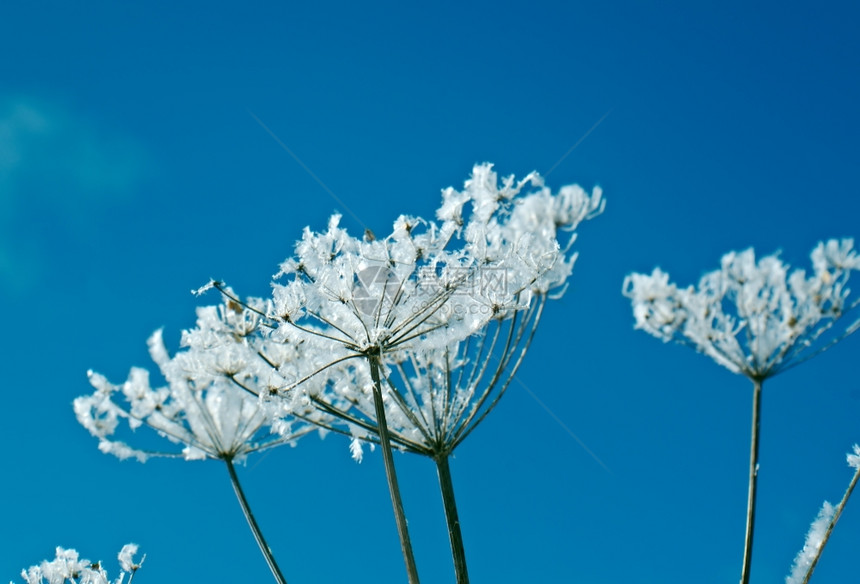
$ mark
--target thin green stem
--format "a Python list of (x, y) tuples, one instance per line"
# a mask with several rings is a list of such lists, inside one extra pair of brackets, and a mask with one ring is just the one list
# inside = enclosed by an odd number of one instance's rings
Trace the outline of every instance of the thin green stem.
[(758, 379), (753, 379), (752, 429), (751, 433), (749, 479), (745, 540), (742, 572), (740, 584), (749, 584), (753, 542), (753, 538), (755, 518), (758, 466), (761, 404), (762, 380)]
[(371, 356), (369, 359), (373, 389), (374, 405), (378, 431), (390, 496), (392, 501), (396, 524), (407, 572), (409, 584), (419, 584), (419, 579), (408, 530), (406, 518), (395, 471), (390, 437), (387, 424), (382, 396), (382, 389), (379, 369), (380, 365), (376, 357)]
[(240, 504), (257, 543), (274, 577), (279, 584), (286, 584), (286, 581), (256, 521), (243, 491), (231, 459), (224, 458), (236, 496)]
[(463, 541), (462, 537), (449, 464), (449, 458), (447, 453), (434, 458), (438, 473), (441, 493), (445, 512), (457, 584), (468, 584), (469, 580)]
[(808, 584), (811, 576), (815, 568), (837, 522), (860, 477), (860, 466), (859, 464), (842, 499), (835, 509), (834, 514), (828, 525), (822, 540), (803, 580), (801, 584)]

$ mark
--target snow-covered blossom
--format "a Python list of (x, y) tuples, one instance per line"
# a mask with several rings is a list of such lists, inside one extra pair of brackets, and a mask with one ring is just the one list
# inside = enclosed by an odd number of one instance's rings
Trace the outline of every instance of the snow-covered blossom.
[[(562, 246), (557, 238), (559, 229), (573, 230), (579, 223), (600, 213), (604, 207), (599, 188), (591, 195), (573, 185), (553, 196), (535, 172), (518, 182), (511, 176), (500, 181), (489, 163), (476, 166), (462, 193), (446, 188), (436, 221), (403, 215), (395, 221), (391, 234), (383, 238), (359, 238), (348, 235), (335, 214), (324, 233), (306, 229), (293, 257), (283, 262), (274, 287), (274, 316), (284, 337), (319, 343), (335, 358), (353, 355), (377, 355), (383, 360), (396, 351), (425, 350), (445, 346), (474, 334), (498, 315), (528, 308), (533, 296), (560, 289), (569, 275), (575, 255), (568, 253), (572, 237)], [(522, 193), (528, 185), (539, 188), (531, 193)]]
[[(518, 181), (512, 176), (500, 179), (489, 163), (475, 166), (462, 191), (446, 188), (435, 221), (407, 215), (398, 216), (388, 237), (352, 237), (341, 226), (338, 214), (332, 217), (325, 232), (306, 230), (292, 257), (284, 262), (275, 280), (271, 316), (272, 327), (264, 346), (281, 343), (304, 346), (307, 355), (325, 355), (329, 362), (318, 369), (322, 380), (309, 387), (298, 387), (310, 377), (297, 375), (297, 381), (282, 388), (284, 396), (302, 395), (330, 414), (340, 418), (352, 439), (351, 454), (359, 460), (361, 440), (372, 441), (377, 422), (371, 369), (376, 367), (385, 379), (383, 400), (395, 443), (404, 448), (423, 451), (456, 445), (491, 408), (497, 398), (488, 399), (493, 389), (504, 391), (533, 332), (546, 297), (562, 294), (577, 254), (570, 252), (578, 224), (601, 213), (605, 205), (600, 188), (589, 194), (576, 185), (567, 185), (554, 195), (535, 172)], [(458, 386), (446, 384), (446, 375), (457, 375)], [(509, 321), (506, 338), (498, 338), (504, 321)]]
[(825, 539), (827, 530), (834, 516), (835, 508), (829, 502), (825, 501), (816, 518), (811, 525), (803, 547), (796, 557), (794, 561), (790, 575), (785, 578), (786, 584), (802, 584), (813, 562), (818, 556)]
[[(220, 305), (199, 308), (197, 327), (184, 332), (182, 342), (185, 349), (170, 358), (159, 329), (148, 340), (149, 352), (167, 382), (167, 386), (152, 388), (147, 370), (134, 367), (125, 383), (115, 386), (100, 374), (89, 371), (89, 380), (96, 390), (92, 395), (76, 398), (74, 408), (79, 422), (100, 440), (99, 448), (123, 459), (131, 457), (144, 461), (151, 456), (182, 456), (187, 459), (215, 458), (237, 460), (251, 452), (290, 442), (311, 429), (306, 425), (293, 426), (281, 419), (277, 433), (272, 433), (270, 419), (259, 399), (241, 386), (267, 387), (284, 383), (275, 370), (265, 363), (250, 340), (257, 330), (259, 314), (251, 309), (230, 302)], [(122, 419), (133, 430), (145, 425), (173, 442), (184, 446), (181, 452), (165, 452), (134, 448), (114, 436)], [(262, 373), (257, 376), (255, 366)]]
[(56, 548), (56, 556), (54, 560), (42, 562), (22, 571), (21, 575), (28, 584), (122, 584), (127, 574), (131, 575), (128, 581), (130, 583), (135, 572), (140, 568), (143, 560), (135, 564), (133, 557), (138, 552), (138, 546), (134, 544), (125, 544), (118, 556), (122, 571), (116, 579), (110, 581), (107, 573), (103, 568), (100, 562), (93, 562), (89, 560), (80, 558), (78, 552), (73, 549)]
[(776, 254), (756, 259), (752, 249), (723, 255), (721, 269), (705, 274), (696, 287), (680, 288), (670, 283), (668, 275), (657, 268), (649, 275), (633, 273), (624, 279), (623, 294), (632, 300), (635, 326), (665, 341), (673, 340), (693, 346), (730, 370), (760, 380), (771, 376), (816, 354), (860, 327), (860, 318), (847, 325), (843, 332), (826, 342), (821, 337), (840, 319), (858, 306), (858, 299), (848, 303), (849, 290), (846, 286), (852, 270), (860, 270), (860, 257), (853, 249), (853, 239), (820, 242), (811, 255), (813, 270), (811, 275), (800, 269), (790, 270)]

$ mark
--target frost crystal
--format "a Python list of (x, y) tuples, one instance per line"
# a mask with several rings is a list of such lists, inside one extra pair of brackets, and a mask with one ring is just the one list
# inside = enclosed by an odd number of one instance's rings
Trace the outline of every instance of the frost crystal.
[(118, 557), (122, 571), (133, 572), (140, 568), (143, 561), (142, 559), (140, 563), (134, 563), (133, 557), (138, 553), (138, 544), (125, 544), (118, 555)]
[(853, 454), (849, 453), (847, 456), (847, 461), (850, 467), (860, 470), (860, 445), (855, 444), (853, 447)]
[(721, 269), (704, 275), (697, 286), (682, 289), (669, 282), (669, 276), (658, 268), (649, 275), (633, 273), (624, 279), (623, 294), (632, 300), (635, 326), (667, 342), (672, 340), (695, 347), (731, 371), (761, 380), (774, 375), (815, 355), (856, 330), (860, 324), (860, 318), (847, 326), (843, 333), (813, 349), (813, 344), (843, 316), (858, 306), (858, 301), (847, 302), (849, 291), (847, 284), (851, 270), (860, 270), (860, 258), (853, 249), (853, 239), (842, 239), (820, 243), (811, 254), (813, 273), (809, 276), (802, 270), (791, 271), (775, 254), (757, 260), (752, 249), (741, 252), (731, 252), (722, 257)]
[(795, 558), (791, 573), (786, 579), (786, 584), (802, 584), (812, 563), (819, 554), (822, 545), (829, 525), (834, 516), (835, 509), (829, 502), (825, 501), (816, 518), (811, 525), (806, 537), (804, 546)]

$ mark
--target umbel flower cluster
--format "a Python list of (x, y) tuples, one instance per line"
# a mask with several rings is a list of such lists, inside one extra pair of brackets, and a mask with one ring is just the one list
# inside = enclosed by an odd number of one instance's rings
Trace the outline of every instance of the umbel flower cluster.
[[(88, 374), (96, 393), (76, 399), (74, 406), (79, 422), (98, 438), (101, 451), (143, 461), (154, 455), (218, 459), (225, 462), (242, 508), (276, 580), (286, 581), (253, 517), (232, 463), (253, 452), (295, 441), (315, 428), (349, 436), (352, 456), (360, 462), (365, 444), (381, 446), (401, 546), (410, 583), (419, 582), (391, 451), (395, 448), (428, 456), (437, 465), (458, 583), (469, 582), (448, 460), (451, 453), (496, 406), (522, 362), (547, 300), (563, 295), (577, 255), (572, 250), (577, 226), (604, 211), (601, 189), (588, 193), (574, 184), (553, 193), (535, 172), (520, 180), (499, 177), (489, 164), (477, 165), (462, 190), (445, 189), (434, 220), (401, 214), (386, 237), (350, 235), (335, 214), (324, 231), (306, 229), (292, 256), (281, 264), (270, 299), (243, 298), (221, 282), (211, 282), (197, 293), (216, 288), (221, 294), (221, 304), (199, 308), (196, 328), (182, 333), (182, 350), (170, 357), (158, 330), (149, 340), (150, 353), (167, 384), (153, 388), (147, 370), (133, 368), (126, 382), (115, 385), (94, 371)], [(179, 446), (169, 451), (131, 446), (120, 436), (144, 425)]]
[[(830, 330), (838, 319), (857, 306), (857, 300), (848, 303), (848, 279), (852, 270), (860, 270), (860, 258), (853, 248), (853, 239), (822, 242), (811, 253), (812, 274), (800, 269), (790, 271), (777, 255), (764, 256), (757, 261), (752, 248), (739, 253), (732, 252), (723, 256), (720, 269), (703, 275), (697, 287), (680, 288), (669, 282), (669, 276), (657, 267), (650, 275), (632, 274), (624, 280), (624, 294), (632, 300), (636, 327), (666, 341), (675, 341), (692, 346), (735, 373), (741, 373), (752, 379), (764, 380), (829, 348), (830, 342), (815, 346), (815, 341)], [(843, 336), (857, 330), (860, 320), (848, 326)]]

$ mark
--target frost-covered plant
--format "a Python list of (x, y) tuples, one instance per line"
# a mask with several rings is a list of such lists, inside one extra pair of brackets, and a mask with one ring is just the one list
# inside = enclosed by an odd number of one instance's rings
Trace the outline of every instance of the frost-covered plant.
[[(489, 164), (477, 165), (462, 191), (446, 188), (434, 221), (402, 214), (386, 237), (348, 235), (335, 214), (323, 232), (307, 230), (275, 278), (272, 300), (242, 299), (224, 284), (214, 281), (200, 289), (218, 288), (225, 303), (199, 309), (197, 328), (183, 333), (183, 350), (170, 358), (158, 331), (149, 339), (150, 353), (169, 385), (151, 389), (147, 370), (134, 368), (126, 384), (113, 385), (100, 375), (89, 373), (96, 392), (74, 402), (79, 421), (100, 440), (100, 449), (123, 458), (162, 455), (221, 459), (226, 463), (243, 510), (277, 580), (284, 580), (247, 506), (232, 464), (252, 452), (292, 441), (315, 426), (352, 436), (352, 455), (360, 459), (362, 442), (380, 444), (409, 581), (419, 583), (392, 457), (392, 446), (432, 457), (437, 464), (458, 582), (467, 584), (468, 577), (447, 458), (498, 403), (523, 360), (547, 299), (562, 295), (577, 255), (571, 251), (577, 225), (601, 213), (605, 204), (598, 188), (591, 194), (572, 184), (553, 194), (535, 172), (518, 181), (511, 177), (500, 179)], [(122, 419), (133, 429), (145, 425), (183, 447), (181, 452), (163, 453), (132, 447), (114, 436)]]
[[(497, 177), (489, 165), (476, 166), (462, 193), (450, 188), (443, 191), (443, 204), (437, 213), (445, 231), (454, 228), (454, 235), (464, 238), (463, 248), (479, 260), (471, 282), (458, 291), (442, 309), (465, 311), (469, 309), (461, 300), (479, 298), (471, 293), (495, 283), (495, 304), (476, 305), (487, 318), (475, 334), (462, 340), (446, 331), (452, 340), (442, 345), (428, 344), (395, 353), (382, 370), (388, 386), (384, 394), (385, 414), (393, 442), (403, 449), (433, 458), (437, 466), (458, 582), (468, 582), (468, 577), (448, 460), (452, 452), (490, 412), (502, 396), (519, 367), (539, 321), (547, 296), (562, 294), (576, 255), (569, 252), (575, 236), (561, 237), (560, 229), (570, 233), (583, 221), (601, 213), (604, 204), (599, 189), (591, 196), (577, 186), (565, 186), (554, 196), (535, 174), (526, 179), (540, 190), (521, 196), (520, 192), (526, 181), (515, 184), (512, 178), (505, 179), (500, 189)], [(351, 407), (343, 416), (354, 430), (374, 429), (377, 417), (365, 383), (337, 383), (334, 395), (346, 398)], [(353, 452), (360, 457), (360, 444), (357, 432)], [(472, 213), (464, 220), (465, 205), (469, 205)], [(332, 405), (322, 401), (321, 407), (333, 412)], [(505, 303), (497, 300), (513, 292)]]
[(851, 322), (840, 332), (824, 342), (823, 337), (841, 318), (857, 309), (860, 299), (848, 302), (849, 291), (847, 284), (852, 270), (860, 270), (860, 258), (854, 250), (852, 239), (833, 240), (818, 245), (811, 254), (813, 272), (809, 275), (801, 269), (790, 271), (776, 254), (756, 260), (753, 249), (723, 255), (720, 269), (703, 275), (697, 287), (680, 288), (669, 282), (669, 276), (658, 268), (649, 275), (633, 273), (624, 279), (623, 292), (632, 302), (635, 326), (667, 342), (674, 341), (693, 347), (733, 372), (745, 375), (753, 382), (752, 432), (745, 548), (741, 584), (748, 583), (754, 528), (762, 383), (766, 380), (822, 352), (860, 327), (860, 318)]
[[(284, 579), (252, 513), (234, 468), (234, 461), (242, 461), (248, 454), (284, 444), (294, 444), (299, 437), (312, 430), (313, 426), (302, 424), (295, 427), (282, 419), (274, 432), (270, 421), (258, 399), (236, 386), (230, 379), (237, 376), (248, 376), (246, 364), (258, 359), (249, 341), (258, 324), (258, 314), (239, 305), (227, 304), (198, 308), (197, 328), (183, 332), (182, 345), (186, 348), (171, 358), (164, 344), (161, 331), (156, 331), (148, 341), (150, 355), (167, 381), (164, 387), (151, 388), (148, 370), (133, 367), (127, 381), (115, 386), (100, 374), (89, 371), (89, 380), (96, 390), (92, 395), (79, 397), (74, 402), (74, 408), (79, 422), (99, 439), (99, 449), (123, 459), (132, 457), (142, 462), (153, 456), (182, 457), (188, 460), (211, 458), (224, 461), (237, 497), (256, 540), (278, 582)], [(157, 451), (135, 448), (114, 437), (122, 419), (133, 430), (145, 425), (172, 442), (183, 446), (181, 452)]]
[[(277, 393), (291, 404), (311, 402), (341, 423), (325, 420), (322, 425), (351, 435), (353, 456), (361, 457), (361, 441), (380, 442), (410, 583), (418, 580), (391, 453), (391, 445), (430, 456), (447, 470), (447, 457), (496, 404), (522, 359), (547, 296), (562, 294), (576, 255), (570, 252), (576, 226), (600, 213), (604, 205), (599, 188), (590, 195), (577, 186), (566, 186), (553, 195), (535, 172), (517, 182), (513, 176), (500, 180), (490, 164), (477, 165), (462, 191), (445, 188), (435, 221), (404, 215), (396, 219), (391, 233), (383, 238), (349, 236), (336, 214), (323, 233), (306, 229), (293, 257), (284, 262), (276, 278), (271, 311), (261, 312), (271, 327), (261, 348), (279, 344), (304, 347), (304, 355), (325, 355), (326, 363), (312, 356), (318, 367), (309, 373), (282, 375), (283, 363), (270, 363), (284, 381)], [(447, 474), (448, 492), (443, 484), (447, 512), (452, 509), (454, 494)], [(468, 582), (464, 564), (455, 558), (459, 583)], [(219, 282), (215, 284), (231, 302), (242, 302)], [(303, 418), (304, 409), (291, 414)], [(260, 392), (239, 382), (252, 393)]]
[(790, 575), (786, 577), (786, 584), (808, 584), (825, 546), (851, 495), (860, 477), (860, 446), (854, 445), (853, 452), (847, 455), (848, 464), (856, 470), (840, 502), (836, 507), (825, 501), (816, 518), (811, 525), (806, 537), (804, 546), (795, 558)]
[(144, 560), (136, 563), (133, 558), (138, 551), (138, 546), (134, 544), (125, 544), (117, 556), (122, 570), (117, 579), (109, 580), (107, 572), (103, 568), (101, 562), (92, 562), (86, 559), (81, 559), (76, 550), (57, 547), (55, 559), (50, 561), (44, 560), (39, 564), (22, 571), (21, 577), (25, 579), (27, 584), (123, 584), (126, 575), (130, 576), (126, 584), (130, 584)]

